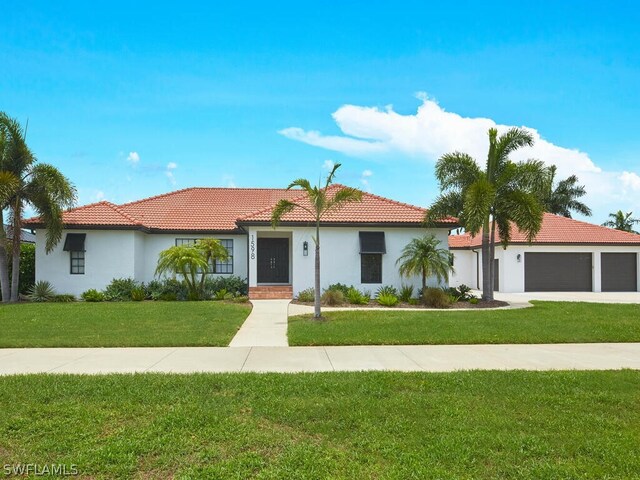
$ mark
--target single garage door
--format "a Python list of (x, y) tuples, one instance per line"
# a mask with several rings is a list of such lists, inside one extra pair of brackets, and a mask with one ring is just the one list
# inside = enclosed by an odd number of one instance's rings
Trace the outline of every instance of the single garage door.
[(601, 253), (601, 287), (603, 292), (614, 292), (637, 291), (637, 253)]
[(539, 292), (544, 291), (592, 291), (592, 253), (540, 253), (526, 252), (525, 257), (525, 291)]

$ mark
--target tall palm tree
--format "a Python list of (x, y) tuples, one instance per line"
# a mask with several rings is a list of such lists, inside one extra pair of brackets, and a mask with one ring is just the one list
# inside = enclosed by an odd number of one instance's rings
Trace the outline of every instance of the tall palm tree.
[(496, 227), (505, 247), (510, 239), (512, 222), (532, 240), (541, 228), (543, 213), (541, 201), (546, 179), (545, 168), (541, 161), (531, 160), (515, 163), (509, 160), (509, 155), (519, 148), (533, 145), (533, 137), (526, 130), (513, 128), (499, 136), (497, 130), (492, 128), (489, 132), (489, 148), (485, 169), (481, 169), (473, 158), (467, 154), (457, 152), (445, 154), (437, 161), (435, 174), (442, 192), (431, 207), (426, 219), (430, 223), (449, 216), (457, 216), (467, 232), (473, 235), (482, 232), (483, 299), (487, 301), (493, 300), (495, 244)]
[(296, 179), (286, 189), (291, 189), (297, 187), (302, 189), (306, 194), (305, 198), (299, 201), (281, 200), (277, 203), (272, 213), (271, 221), (273, 228), (277, 227), (283, 216), (297, 208), (305, 211), (313, 217), (316, 229), (316, 233), (313, 239), (315, 244), (315, 277), (314, 318), (321, 319), (321, 311), (320, 300), (321, 296), (320, 287), (320, 226), (322, 218), (326, 215), (336, 211), (348, 203), (362, 201), (362, 191), (349, 187), (341, 187), (329, 190), (337, 170), (342, 165), (338, 163), (333, 168), (327, 177), (324, 185), (312, 186), (307, 179)]
[[(63, 227), (62, 212), (75, 204), (76, 190), (66, 177), (56, 168), (50, 164), (39, 163), (27, 145), (25, 137), (26, 132), (17, 121), (0, 111), (0, 212), (0, 225), (4, 224), (4, 210), (8, 211), (11, 226), (14, 232), (12, 246), (8, 245), (3, 226), (0, 232), (0, 282), (2, 286), (3, 301), (18, 301), (19, 295), (20, 249), (20, 232), (22, 225), (24, 208), (29, 206), (33, 208), (42, 221), (46, 229), (45, 250), (49, 253), (61, 239)], [(9, 283), (6, 254), (10, 249), (12, 256), (12, 277)]]
[(634, 233), (639, 233), (633, 229), (635, 224), (640, 224), (640, 219), (631, 217), (633, 212), (624, 213), (621, 209), (616, 212), (608, 215), (612, 220), (605, 221), (602, 225), (608, 227), (627, 232)]
[(449, 276), (449, 272), (453, 270), (450, 264), (450, 257), (448, 249), (440, 247), (440, 242), (434, 235), (430, 234), (420, 238), (413, 238), (404, 248), (401, 255), (396, 262), (399, 267), (399, 273), (403, 276), (407, 277), (420, 274), (422, 282), (422, 289), (424, 290), (426, 286), (426, 281), (429, 276), (436, 276), (439, 282), (443, 280), (448, 281)]
[(578, 176), (572, 175), (555, 183), (555, 179), (557, 167), (553, 165), (548, 168), (548, 183), (543, 200), (545, 210), (550, 213), (563, 216), (572, 219), (571, 210), (586, 216), (592, 216), (592, 211), (588, 206), (577, 199), (586, 195), (586, 191), (584, 185), (578, 185)]

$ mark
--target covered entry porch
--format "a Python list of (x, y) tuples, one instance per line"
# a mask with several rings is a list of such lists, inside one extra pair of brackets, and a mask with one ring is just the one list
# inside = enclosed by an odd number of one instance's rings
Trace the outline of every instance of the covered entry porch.
[(249, 260), (249, 295), (251, 299), (293, 299), (292, 277), (293, 273), (292, 231), (255, 230), (249, 232), (248, 252)]

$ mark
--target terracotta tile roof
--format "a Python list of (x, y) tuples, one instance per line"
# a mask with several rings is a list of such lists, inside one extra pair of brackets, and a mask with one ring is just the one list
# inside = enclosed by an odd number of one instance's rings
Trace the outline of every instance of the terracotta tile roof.
[[(238, 229), (238, 222), (269, 222), (272, 209), (281, 198), (304, 202), (304, 196), (300, 189), (218, 188), (189, 188), (120, 205), (104, 201), (68, 210), (62, 215), (67, 226), (109, 226), (171, 231), (233, 231)], [(348, 205), (327, 217), (326, 221), (336, 223), (421, 223), (426, 213), (425, 209), (370, 194), (364, 193), (362, 202)], [(284, 217), (282, 221), (301, 222), (310, 222), (310, 215), (299, 209)], [(39, 225), (39, 218), (32, 218), (24, 224), (33, 226)], [(446, 222), (455, 225), (456, 219), (451, 219)], [(330, 186), (335, 190), (339, 185)]]
[[(545, 213), (541, 230), (532, 242), (534, 244), (583, 244), (606, 245), (640, 245), (640, 235), (621, 231), (561, 216)], [(449, 236), (449, 248), (475, 248), (481, 246), (481, 233), (474, 237), (468, 234), (454, 235)], [(512, 224), (511, 231), (511, 239), (510, 244), (529, 244), (526, 235), (519, 231), (516, 226)], [(496, 242), (500, 241), (499, 236), (496, 231)]]
[[(427, 210), (423, 208), (371, 194), (366, 192), (362, 192), (362, 202), (347, 203), (341, 208), (324, 216), (322, 220), (323, 223), (356, 223), (360, 224), (367, 223), (377, 224), (382, 223), (395, 223), (422, 224)], [(297, 208), (282, 217), (282, 223), (306, 223), (314, 221), (313, 216), (307, 211), (302, 208)], [(239, 219), (239, 223), (270, 222), (274, 205)], [(311, 204), (304, 194), (294, 200), (305, 207), (311, 208)], [(328, 188), (330, 197), (332, 192), (344, 187), (339, 184), (335, 184)], [(457, 220), (449, 217), (445, 222), (456, 226)]]

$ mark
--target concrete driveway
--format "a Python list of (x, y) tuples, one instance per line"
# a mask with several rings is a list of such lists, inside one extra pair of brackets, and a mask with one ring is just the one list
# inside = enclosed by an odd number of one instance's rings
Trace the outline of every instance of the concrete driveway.
[[(511, 293), (495, 292), (494, 296), (498, 300), (505, 301), (511, 303), (521, 303), (533, 300), (563, 301), (572, 302), (614, 303), (636, 304), (640, 304), (640, 292), (539, 292)], [(477, 291), (474, 293), (481, 297), (481, 292)]]

